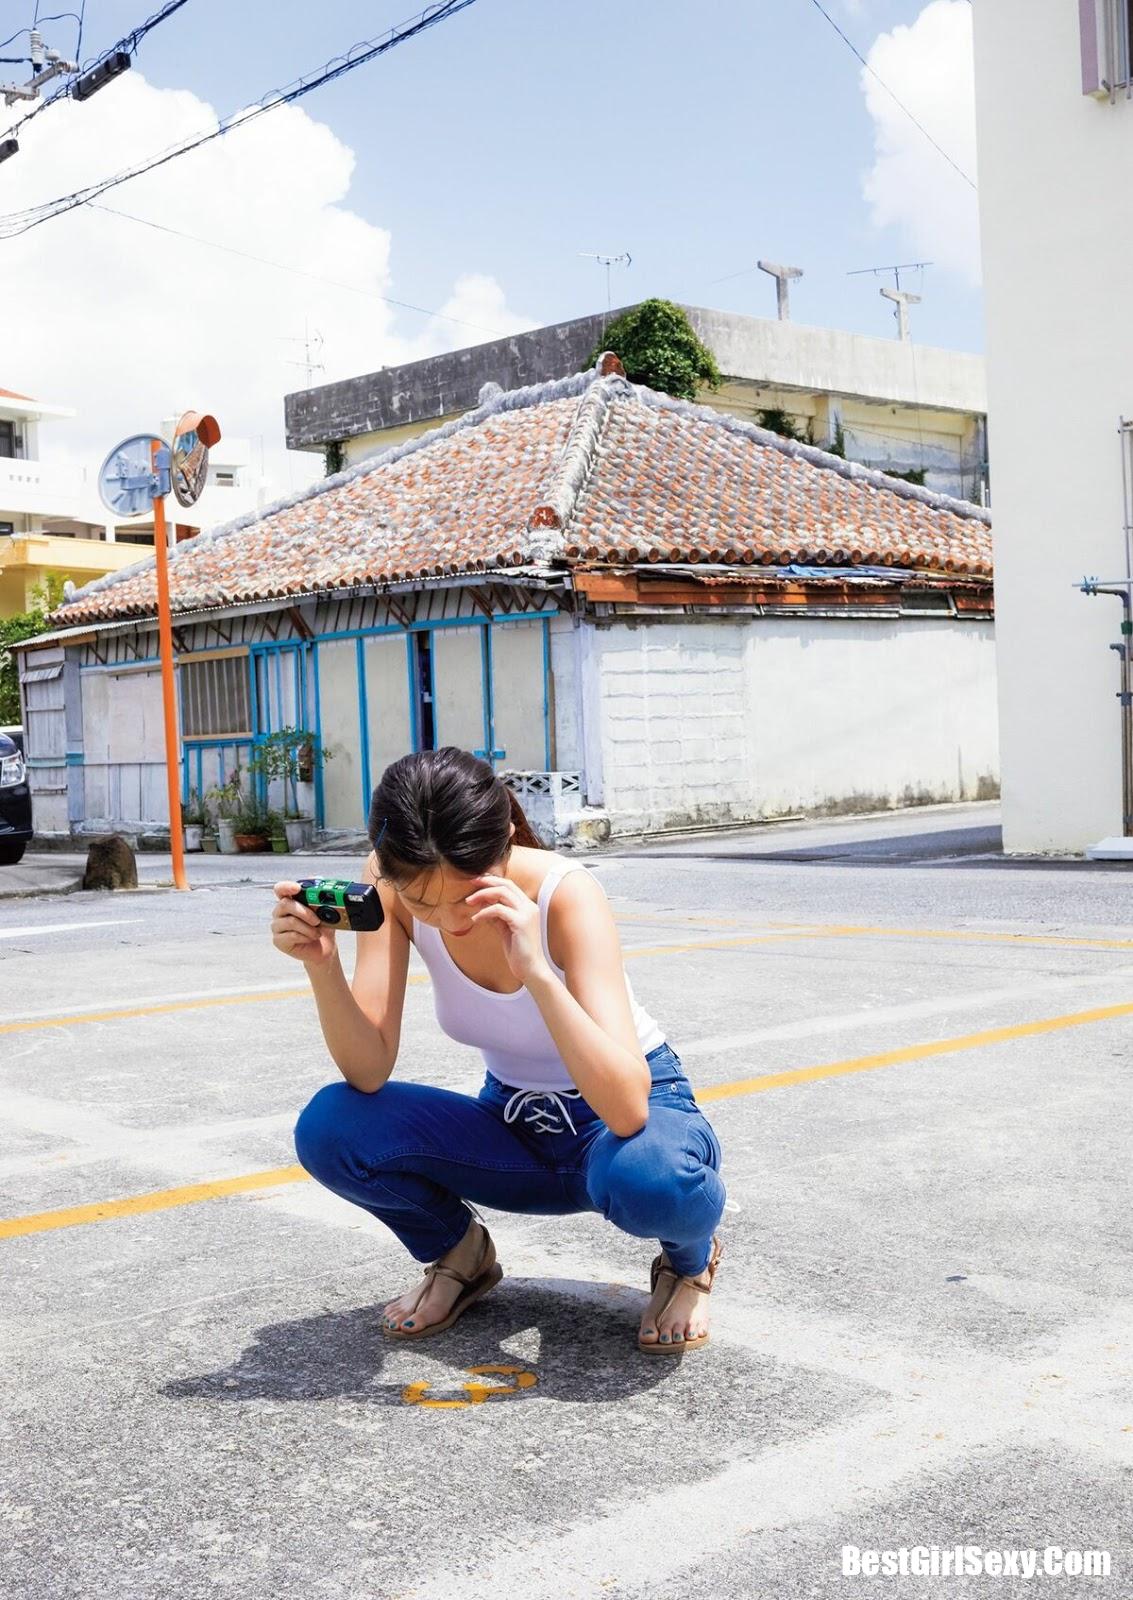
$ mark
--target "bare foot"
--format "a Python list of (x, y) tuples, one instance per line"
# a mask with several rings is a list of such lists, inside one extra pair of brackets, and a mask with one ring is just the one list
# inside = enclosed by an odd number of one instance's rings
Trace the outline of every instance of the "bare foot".
[[(421, 1281), (401, 1296), (388, 1302), (383, 1308), (383, 1324), (390, 1329), (406, 1327), (412, 1331), (444, 1320), (464, 1286), (449, 1275), (436, 1275), (426, 1281), (428, 1286), (417, 1305), (413, 1306)], [(486, 1229), (474, 1217), (464, 1237), (438, 1261), (470, 1277), (478, 1262)]]
[[(709, 1331), (708, 1295), (699, 1292), (689, 1284), (679, 1283), (671, 1303), (659, 1320), (657, 1315), (673, 1287), (672, 1279), (662, 1273), (639, 1326), (639, 1337), (642, 1343), (678, 1344), (699, 1338)], [(710, 1282), (707, 1267), (697, 1277), (706, 1285)]]

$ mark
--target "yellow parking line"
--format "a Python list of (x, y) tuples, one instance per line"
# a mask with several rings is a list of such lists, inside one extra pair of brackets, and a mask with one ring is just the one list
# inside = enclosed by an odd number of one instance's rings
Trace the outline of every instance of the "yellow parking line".
[(295, 1165), (232, 1178), (148, 1193), (128, 1198), (61, 1209), (0, 1221), (0, 1239), (50, 1231), (125, 1216), (166, 1210), (214, 1198), (237, 1194), (302, 1180), (308, 1177), (303, 1168)]
[(1133, 950), (1133, 939), (1127, 940), (1054, 935), (1034, 935), (976, 930), (943, 930), (889, 927), (878, 925), (860, 925), (784, 924), (800, 931), (800, 936), (805, 936), (804, 930), (849, 936), (928, 939), (986, 942), (1005, 942), (1010, 944), (1058, 948)]
[(855, 1058), (844, 1061), (745, 1079), (696, 1090), (696, 1100), (708, 1102), (780, 1087), (816, 1081), (973, 1049), (1120, 1017), (1133, 1015), (1133, 1003), (1123, 1003), (1026, 1023), (1007, 1026)]
[[(944, 1039), (852, 1059), (720, 1084), (696, 1090), (698, 1101), (706, 1103), (781, 1087), (863, 1072), (1133, 1015), (1133, 1003), (1123, 1003)], [(209, 1199), (306, 1180), (307, 1175), (301, 1167), (291, 1166), (224, 1180), (156, 1192), (128, 1198), (0, 1220), (0, 1239), (50, 1231), (124, 1216), (169, 1209)]]

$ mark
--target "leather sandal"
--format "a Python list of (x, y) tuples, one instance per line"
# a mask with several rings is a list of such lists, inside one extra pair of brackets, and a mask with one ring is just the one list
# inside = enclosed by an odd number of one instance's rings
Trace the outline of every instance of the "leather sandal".
[[(699, 1275), (695, 1276), (677, 1274), (666, 1253), (662, 1251), (651, 1263), (650, 1286), (651, 1294), (655, 1292), (659, 1280), (663, 1277), (673, 1280), (669, 1292), (653, 1319), (659, 1335), (661, 1319), (668, 1309), (681, 1285), (689, 1285), (705, 1294), (710, 1294), (718, 1264), (722, 1254), (722, 1240), (714, 1234), (709, 1262)], [(687, 1350), (699, 1348), (709, 1342), (710, 1334), (707, 1330), (701, 1337), (661, 1343), (659, 1338), (647, 1341), (638, 1336), (638, 1350), (651, 1354), (680, 1354)]]
[(467, 1275), (437, 1261), (425, 1267), (425, 1282), (421, 1286), (412, 1304), (401, 1316), (412, 1316), (435, 1276), (444, 1275), (454, 1279), (464, 1286), (444, 1319), (417, 1329), (390, 1328), (383, 1322), (382, 1331), (388, 1338), (410, 1340), (438, 1334), (452, 1326), (471, 1305), (498, 1284), (504, 1274), (497, 1261), (494, 1245), (488, 1232), (481, 1221), (483, 1232), (482, 1246), (475, 1271)]

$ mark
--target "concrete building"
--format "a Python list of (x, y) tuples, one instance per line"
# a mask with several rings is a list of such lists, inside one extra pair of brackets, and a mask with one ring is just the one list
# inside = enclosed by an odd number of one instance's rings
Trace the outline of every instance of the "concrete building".
[[(715, 356), (725, 382), (717, 392), (705, 390), (698, 398), (713, 409), (759, 423), (766, 412), (783, 411), (812, 443), (828, 447), (842, 438), (847, 458), (878, 470), (925, 472), (924, 485), (956, 497), (987, 504), (984, 374), (981, 357), (776, 320), (767, 320), (684, 306), (694, 330)], [(605, 325), (623, 311), (590, 316), (286, 396), (287, 444), (294, 449), (321, 450), (338, 445), (349, 464), (474, 408), (485, 382), (511, 389), (579, 372), (601, 340)]]
[[(73, 410), (0, 389), (0, 618), (30, 610), (49, 573), (82, 584), (137, 562), (139, 545), (153, 547), (152, 520), (144, 518), (116, 525), (100, 500), (97, 481), (101, 458), (81, 465), (43, 457), (40, 424), (74, 417)], [(191, 513), (181, 512), (176, 527), (177, 539), (192, 537), (203, 527), (228, 521), (264, 502), (265, 495), (248, 440), (223, 440), (210, 459), (208, 484)], [(160, 428), (163, 437), (171, 437), (173, 418)]]
[[(177, 546), (170, 565), (186, 794), (223, 780), (267, 735), (284, 727), (307, 727), (332, 755), (308, 797), (321, 829), (358, 833), (383, 766), (408, 750), (455, 744), (476, 751), (507, 775), (545, 835), (565, 839), (737, 822), (785, 813), (893, 806), (992, 795), (997, 787), (989, 513), (708, 410), (629, 384), (608, 355), (594, 370), (514, 392), (487, 391), (477, 408), (267, 509)], [(166, 822), (153, 560), (90, 584), (52, 618), (56, 631), (18, 647), (38, 827), (61, 836), (110, 825), (135, 834)]]
[(1131, 434), (1125, 420), (1133, 416), (1133, 322), (1128, 315), (1133, 218), (1122, 201), (1133, 165), (1129, 7), (1125, 0), (1000, 0), (974, 6), (980, 193), (991, 410), (990, 450), (995, 486), (996, 595), (1005, 848), (1013, 852), (1079, 852), (1104, 837), (1133, 831), (1123, 816), (1120, 661), (1110, 647), (1121, 640), (1119, 602), (1108, 596), (1087, 597), (1076, 587), (1086, 575), (1125, 582), (1127, 574)]

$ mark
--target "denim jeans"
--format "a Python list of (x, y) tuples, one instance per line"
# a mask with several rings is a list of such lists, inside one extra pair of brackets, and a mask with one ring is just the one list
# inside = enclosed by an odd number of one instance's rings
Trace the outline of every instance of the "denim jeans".
[(459, 1243), (472, 1218), (465, 1201), (504, 1211), (548, 1215), (598, 1211), (627, 1234), (659, 1240), (679, 1274), (697, 1274), (706, 1266), (725, 1200), (719, 1140), (697, 1104), (679, 1058), (666, 1043), (647, 1055), (652, 1077), (647, 1125), (629, 1137), (617, 1137), (579, 1095), (515, 1090), (488, 1071), (477, 1096), (391, 1078), (372, 1095), (338, 1081), (319, 1090), (300, 1114), (294, 1135), (298, 1159), (314, 1179), (385, 1223), (418, 1261), (431, 1262)]

